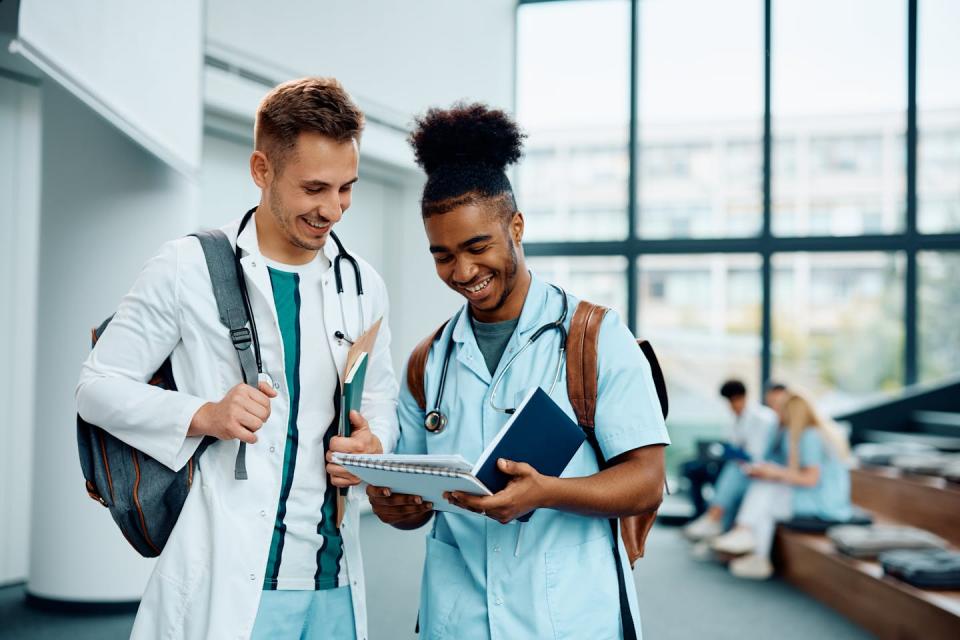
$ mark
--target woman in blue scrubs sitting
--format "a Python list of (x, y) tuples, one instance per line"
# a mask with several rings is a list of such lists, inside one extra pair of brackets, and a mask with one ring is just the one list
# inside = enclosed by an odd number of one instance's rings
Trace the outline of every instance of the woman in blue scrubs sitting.
[[(387, 488), (370, 487), (367, 493), (380, 520), (401, 529), (415, 529), (432, 520), (421, 590), (420, 623), (422, 638), (469, 640), (536, 638), (607, 639), (640, 637), (635, 587), (621, 540), (614, 542), (608, 519), (654, 511), (661, 501), (664, 478), (664, 446), (669, 442), (648, 362), (618, 315), (611, 311), (604, 316), (599, 333), (595, 432), (604, 458), (613, 464), (601, 471), (591, 445), (581, 445), (560, 478), (541, 475), (527, 464), (500, 460), (500, 469), (514, 478), (502, 492), (485, 497), (454, 493), (446, 498), (468, 512), (436, 512), (417, 496), (391, 494)], [(579, 300), (535, 276), (525, 264), (522, 242), (524, 224), (505, 169), (520, 158), (523, 134), (504, 112), (476, 104), (432, 110), (419, 120), (411, 138), (417, 160), (428, 175), (422, 198), (422, 217), (438, 277), (466, 300), (463, 308), (432, 345), (425, 368), (426, 403), (449, 418), (445, 428), (426, 431), (425, 414), (405, 383), (399, 399), (400, 453), (458, 454), (475, 461), (509, 418), (502, 407), (513, 407), (530, 387), (555, 388), (550, 397), (573, 419), (559, 347), (563, 338), (558, 325), (531, 342), (538, 329), (563, 318), (564, 296), (569, 311), (563, 323), (567, 329)], [(615, 552), (626, 574), (621, 592)], [(447, 368), (443, 397), (439, 398), (441, 372)], [(525, 524), (516, 519), (533, 511)]]
[(733, 529), (712, 541), (713, 550), (739, 556), (730, 563), (730, 573), (739, 577), (759, 579), (769, 578), (773, 571), (770, 555), (776, 523), (795, 516), (816, 517), (826, 520), (844, 521), (851, 517), (849, 465), (849, 447), (846, 438), (834, 422), (820, 415), (809, 400), (796, 393), (791, 393), (779, 409), (782, 427), (765, 462), (747, 466), (747, 471), (752, 479)]

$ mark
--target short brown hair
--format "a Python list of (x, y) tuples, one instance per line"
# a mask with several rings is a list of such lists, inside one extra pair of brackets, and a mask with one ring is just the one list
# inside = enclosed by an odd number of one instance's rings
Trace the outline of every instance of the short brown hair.
[(282, 83), (270, 91), (263, 99), (258, 108), (255, 126), (255, 149), (265, 152), (276, 167), (281, 167), (294, 147), (300, 133), (306, 131), (318, 133), (341, 143), (359, 138), (365, 122), (363, 113), (338, 81), (334, 78), (307, 77)]

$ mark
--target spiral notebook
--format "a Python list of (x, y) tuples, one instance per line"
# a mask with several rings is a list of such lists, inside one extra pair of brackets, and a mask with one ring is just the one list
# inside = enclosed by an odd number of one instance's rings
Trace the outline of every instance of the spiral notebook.
[[(436, 510), (460, 513), (473, 513), (450, 504), (442, 496), (446, 491), (458, 491), (480, 495), (491, 495), (506, 486), (511, 477), (499, 470), (495, 462), (500, 458), (529, 463), (543, 475), (559, 476), (585, 440), (584, 431), (541, 389), (535, 388), (526, 395), (512, 416), (485, 449), (476, 463), (472, 465), (460, 455), (356, 454), (334, 453), (333, 460), (370, 485), (390, 487), (393, 492), (422, 496), (425, 501), (432, 502)], [(450, 423), (446, 429), (455, 429), (458, 425)], [(426, 438), (436, 437), (427, 433)]]

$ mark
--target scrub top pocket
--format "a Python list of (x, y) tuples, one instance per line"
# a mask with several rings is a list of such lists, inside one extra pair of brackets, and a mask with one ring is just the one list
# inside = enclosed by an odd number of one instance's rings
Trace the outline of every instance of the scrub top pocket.
[(421, 637), (433, 640), (447, 637), (447, 629), (456, 629), (457, 606), (466, 586), (467, 576), (467, 568), (458, 549), (431, 536), (426, 537), (426, 555), (421, 592)]
[[(550, 550), (545, 553), (545, 565), (547, 601), (555, 639), (560, 640), (590, 638), (596, 640), (617, 640), (622, 636), (619, 609), (619, 592), (611, 536), (604, 536), (576, 546)], [(628, 578), (628, 588), (632, 587), (632, 574)]]

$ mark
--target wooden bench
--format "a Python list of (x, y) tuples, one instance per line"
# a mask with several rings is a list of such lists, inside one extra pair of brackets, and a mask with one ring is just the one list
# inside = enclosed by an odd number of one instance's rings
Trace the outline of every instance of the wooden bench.
[[(920, 589), (884, 574), (879, 562), (854, 559), (837, 552), (826, 535), (795, 532), (780, 526), (777, 533), (774, 549), (774, 562), (778, 572), (785, 580), (818, 599), (884, 640), (960, 640), (960, 591), (948, 591)], [(942, 537), (960, 547), (960, 488), (937, 478), (906, 475), (890, 469), (855, 469), (851, 473), (853, 503), (874, 513), (877, 522), (906, 524), (925, 529)]]

